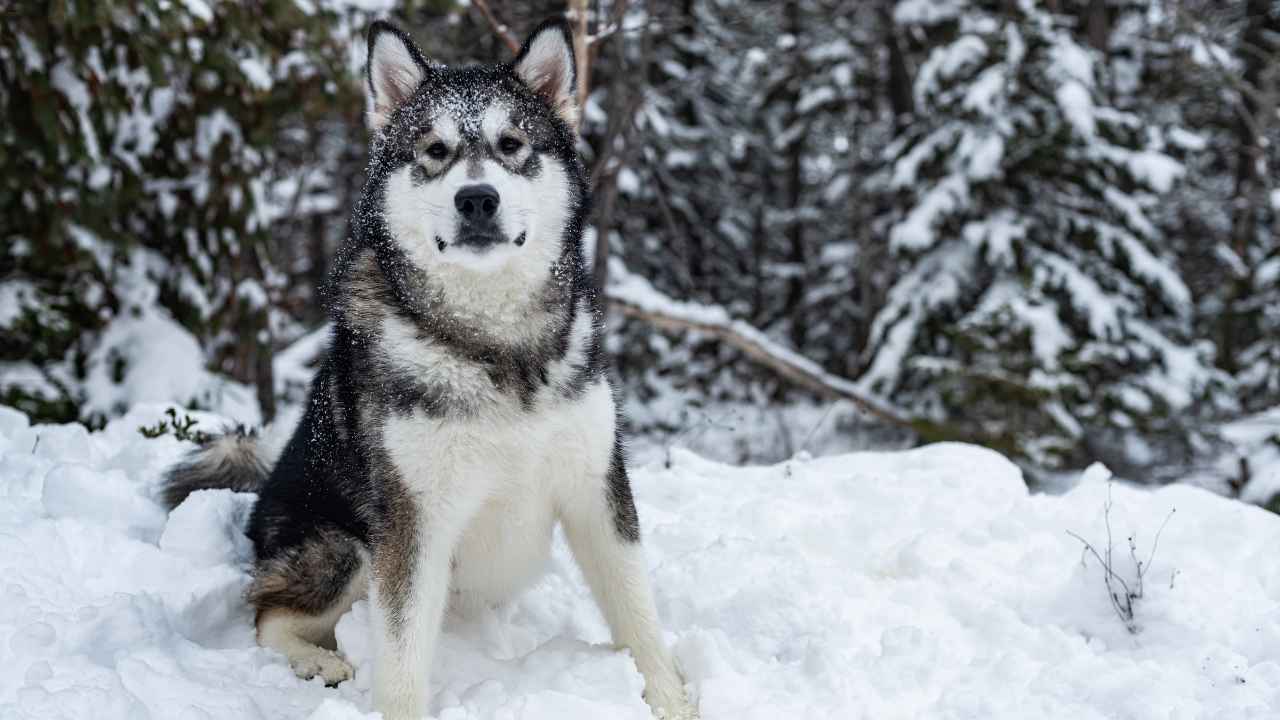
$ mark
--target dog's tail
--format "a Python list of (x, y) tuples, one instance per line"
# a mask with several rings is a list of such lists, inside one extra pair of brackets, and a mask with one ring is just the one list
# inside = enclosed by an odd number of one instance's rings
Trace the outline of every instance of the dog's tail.
[(256, 431), (239, 427), (215, 437), (191, 453), (167, 472), (160, 488), (160, 499), (169, 510), (173, 509), (194, 491), (206, 489), (230, 489), (237, 492), (257, 492), (265, 481), (276, 456)]

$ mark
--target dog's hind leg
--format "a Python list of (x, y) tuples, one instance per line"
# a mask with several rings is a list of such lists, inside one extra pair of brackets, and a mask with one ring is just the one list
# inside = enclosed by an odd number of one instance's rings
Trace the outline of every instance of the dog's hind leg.
[(351, 535), (338, 530), (323, 530), (299, 544), (258, 563), (248, 597), (257, 610), (257, 636), (259, 645), (284, 653), (296, 675), (304, 679), (319, 676), (329, 685), (335, 685), (352, 677), (353, 671), (349, 663), (335, 652), (334, 626), (355, 601), (365, 595), (368, 582), (363, 549)]
[(561, 518), (570, 547), (610, 628), (614, 643), (630, 649), (637, 666), (645, 681), (645, 699), (658, 717), (670, 720), (696, 718), (696, 713), (687, 699), (682, 680), (663, 640), (639, 535), (638, 521), (626, 473), (622, 448), (615, 443), (612, 461), (603, 488), (598, 480), (562, 503)]

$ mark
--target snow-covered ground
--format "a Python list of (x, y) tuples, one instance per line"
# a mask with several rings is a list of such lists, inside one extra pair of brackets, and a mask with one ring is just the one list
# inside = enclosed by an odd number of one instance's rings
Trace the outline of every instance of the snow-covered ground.
[[(1111, 608), (1096, 561), (1085, 562), (1071, 530), (1104, 547), (1105, 471), (1095, 467), (1064, 496), (1028, 495), (1015, 466), (993, 452), (958, 444), (902, 452), (850, 454), (749, 469), (719, 465), (678, 450), (663, 464), (637, 468), (633, 478), (668, 637), (705, 718), (948, 718), (1176, 718), (1272, 718), (1280, 714), (1280, 518), (1188, 485), (1148, 491), (1115, 485), (1111, 518), (1119, 573), (1133, 577), (1126, 539), (1132, 534), (1144, 561), (1158, 529), (1173, 507), (1137, 606), (1138, 634), (1129, 634)], [(339, 625), (339, 646), (358, 667), (355, 680), (335, 689), (295, 679), (280, 655), (255, 647), (250, 614), (241, 599), (251, 549), (240, 531), (253, 497), (221, 492), (198, 493), (168, 517), (151, 498), (161, 470), (187, 447), (171, 437), (145, 440), (136, 428), (160, 419), (163, 406), (141, 406), (92, 435), (79, 426), (28, 426), (23, 415), (0, 408), (0, 668), (0, 718), (305, 718), (351, 720), (369, 717), (368, 608), (361, 602)], [(452, 621), (435, 669), (433, 711), (440, 720), (647, 718), (639, 677), (628, 655), (607, 646), (607, 631), (560, 542), (546, 577), (514, 604), (468, 624)]]

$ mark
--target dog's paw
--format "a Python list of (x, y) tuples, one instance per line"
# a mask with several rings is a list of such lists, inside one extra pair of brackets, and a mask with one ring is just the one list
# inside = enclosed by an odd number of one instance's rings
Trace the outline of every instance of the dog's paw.
[(335, 652), (327, 649), (317, 647), (289, 658), (291, 666), (297, 676), (303, 679), (310, 679), (314, 677), (321, 677), (327, 686), (334, 686), (353, 677), (353, 668), (349, 663)]
[(655, 718), (659, 720), (697, 720), (699, 716), (695, 707), (691, 704), (682, 688), (673, 688), (667, 691), (651, 692), (645, 692), (645, 699), (652, 710)]

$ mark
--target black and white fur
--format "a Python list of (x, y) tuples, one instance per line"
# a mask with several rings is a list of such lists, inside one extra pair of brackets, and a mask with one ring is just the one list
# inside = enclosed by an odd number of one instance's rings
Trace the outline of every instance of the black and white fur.
[(576, 154), (575, 64), (567, 25), (553, 20), (537, 28), (512, 64), (456, 69), (428, 63), (405, 33), (379, 22), (369, 31), (368, 116), (374, 135), (366, 185), (330, 280), (332, 338), (300, 423), (272, 469), (261, 443), (243, 434), (220, 437), (170, 472), (164, 494), (172, 505), (201, 487), (255, 489), (259, 496), (248, 530), (257, 552), (251, 593), (260, 644), (285, 653), (297, 674), (336, 683), (351, 677), (351, 666), (332, 650), (334, 624), (355, 600), (368, 594), (375, 619), (374, 707), (389, 720), (419, 717), (428, 711), (429, 674), (445, 609), (501, 604), (542, 573), (558, 521), (618, 644), (629, 648), (645, 681), (645, 697), (659, 717), (693, 717), (682, 681), (663, 642), (641, 547), (614, 399), (602, 356), (599, 302), (584, 267), (581, 233), (589, 201), (584, 170)]

